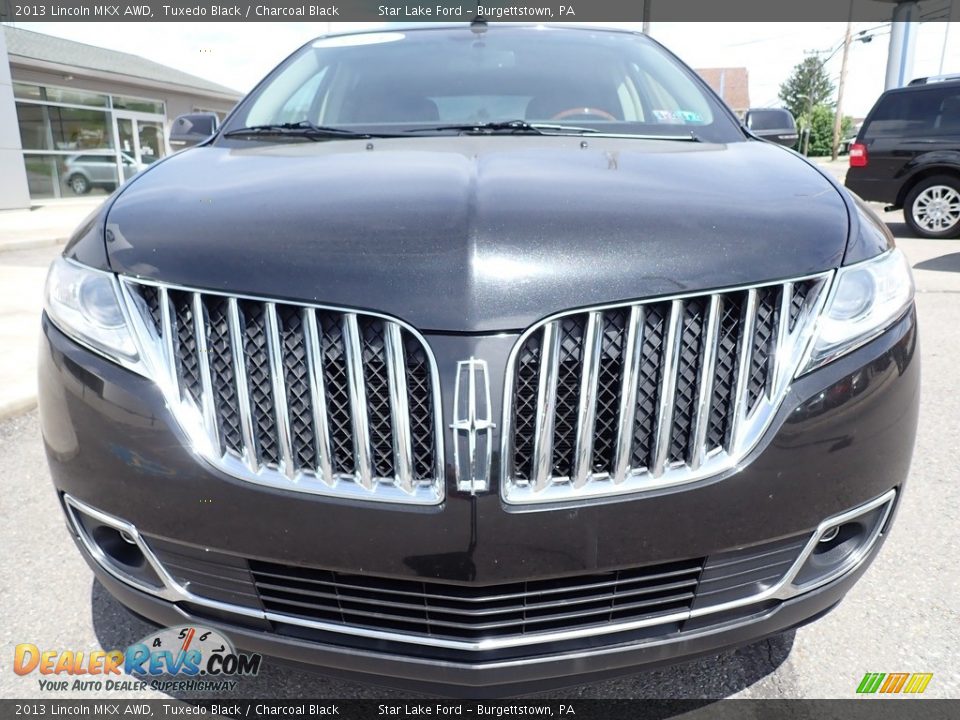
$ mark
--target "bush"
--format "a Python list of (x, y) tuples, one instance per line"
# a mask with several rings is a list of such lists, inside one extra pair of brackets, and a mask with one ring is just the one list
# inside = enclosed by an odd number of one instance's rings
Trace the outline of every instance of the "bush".
[[(810, 136), (808, 150), (808, 156), (831, 156), (832, 149), (833, 129), (835, 116), (833, 109), (825, 105), (820, 105), (815, 107), (808, 118), (801, 118), (801, 124), (810, 126)], [(852, 118), (844, 115), (841, 126), (840, 142), (851, 132), (853, 123)]]

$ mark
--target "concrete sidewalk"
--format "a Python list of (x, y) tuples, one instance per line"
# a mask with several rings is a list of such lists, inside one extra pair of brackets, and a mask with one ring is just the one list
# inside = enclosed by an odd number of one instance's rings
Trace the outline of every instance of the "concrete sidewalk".
[(843, 155), (838, 157), (837, 161), (833, 161), (828, 157), (816, 157), (810, 159), (835, 178), (842, 184), (846, 176), (847, 171), (849, 167), (849, 160), (847, 156)]
[(28, 410), (36, 404), (36, 355), (39, 338), (39, 317), (43, 303), (43, 287), (48, 265), (60, 252), (65, 241), (85, 217), (103, 202), (106, 196), (55, 201), (38, 204), (30, 210), (0, 211), (0, 347), (4, 348), (0, 356), (0, 419)]
[(105, 194), (83, 198), (35, 202), (30, 209), (0, 211), (0, 252), (47, 246), (65, 242), (82, 220), (106, 199)]

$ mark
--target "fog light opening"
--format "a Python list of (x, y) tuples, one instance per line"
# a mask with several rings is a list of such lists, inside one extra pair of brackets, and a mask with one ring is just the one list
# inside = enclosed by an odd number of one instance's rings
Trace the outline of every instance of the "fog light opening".
[(148, 564), (144, 555), (128, 535), (111, 527), (104, 525), (98, 525), (92, 528), (91, 536), (93, 541), (108, 558), (126, 569), (137, 571), (143, 569)]
[(831, 581), (852, 570), (867, 556), (879, 537), (893, 504), (895, 494), (891, 493), (884, 496), (859, 512), (855, 510), (829, 521), (820, 527), (815, 542), (808, 545), (806, 559), (791, 581), (796, 590), (804, 591)]
[(834, 540), (837, 536), (839, 534), (840, 528), (839, 526), (834, 526), (823, 533), (820, 537), (818, 541), (820, 543), (828, 543)]
[(64, 496), (71, 528), (93, 559), (102, 567), (119, 579), (152, 593), (165, 589), (164, 583), (145, 554), (137, 538), (136, 531), (128, 524), (81, 505), (69, 496)]

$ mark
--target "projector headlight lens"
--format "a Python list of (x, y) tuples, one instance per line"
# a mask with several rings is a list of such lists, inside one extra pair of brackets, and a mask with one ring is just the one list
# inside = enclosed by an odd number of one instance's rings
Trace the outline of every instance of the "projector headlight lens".
[(914, 296), (914, 285), (909, 263), (901, 250), (894, 248), (870, 260), (846, 267), (839, 270), (825, 308), (817, 322), (815, 334), (807, 361), (801, 367), (800, 374), (806, 373), (856, 349), (881, 333), (902, 316), (912, 303)]
[(84, 345), (127, 367), (137, 366), (140, 360), (133, 335), (128, 326), (122, 303), (118, 281), (112, 274), (92, 269), (60, 256), (51, 265), (46, 282), (45, 299), (45, 309), (50, 320), (63, 332)]

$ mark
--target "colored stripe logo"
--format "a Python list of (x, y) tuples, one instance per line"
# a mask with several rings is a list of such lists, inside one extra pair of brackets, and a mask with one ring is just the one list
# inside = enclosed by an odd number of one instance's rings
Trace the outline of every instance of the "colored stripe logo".
[(856, 691), (859, 694), (923, 694), (933, 677), (932, 673), (868, 673), (863, 677)]

